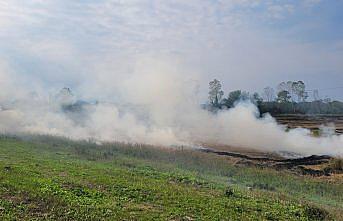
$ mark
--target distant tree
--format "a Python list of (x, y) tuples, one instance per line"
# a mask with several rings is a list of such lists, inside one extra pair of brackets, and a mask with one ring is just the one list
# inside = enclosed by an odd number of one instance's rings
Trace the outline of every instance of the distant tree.
[(211, 105), (215, 107), (219, 107), (220, 102), (222, 97), (224, 94), (224, 93), (221, 88), (222, 88), (222, 86), (219, 80), (215, 79), (209, 83), (209, 101)]
[(231, 92), (230, 92), (227, 98), (223, 100), (224, 105), (229, 108), (233, 107), (235, 103), (236, 102), (240, 100), (242, 95), (242, 91), (240, 90), (236, 90)]
[(294, 93), (297, 97), (298, 102), (302, 102), (306, 100), (308, 98), (308, 94), (305, 89), (306, 89), (305, 83), (303, 81), (299, 81), (297, 82), (293, 82), (292, 87), (292, 88), (294, 92)]
[(273, 88), (269, 87), (265, 87), (267, 88), (264, 88), (263, 95), (264, 99), (268, 102), (270, 102), (274, 100), (274, 93), (275, 93)]
[(72, 92), (70, 88), (65, 88), (67, 87), (63, 88), (56, 94), (55, 99), (59, 104), (63, 106), (72, 104), (76, 101), (75, 97)]
[(293, 102), (295, 100), (293, 99), (296, 93), (297, 86), (296, 88), (296, 86), (298, 82), (288, 81), (286, 82), (281, 82), (278, 86), (277, 85), (278, 93), (282, 91), (288, 91), (290, 96)]
[(260, 106), (263, 102), (263, 98), (261, 97), (260, 96), (257, 92), (256, 92), (252, 95), (251, 100), (255, 105)]
[(278, 92), (277, 99), (278, 102), (281, 103), (285, 103), (290, 102), (291, 97), (289, 92), (285, 90)]
[(293, 86), (294, 82), (292, 81), (287, 81), (287, 87), (291, 97), (292, 102), (296, 102), (294, 100), (295, 94), (293, 88)]
[(327, 95), (323, 101), (325, 103), (330, 103), (331, 101), (331, 97), (330, 99)]
[(287, 83), (283, 82), (281, 82), (277, 87), (277, 91), (278, 93), (282, 91), (289, 91), (288, 88), (288, 87)]
[(320, 99), (319, 92), (316, 88), (314, 91), (313, 89), (313, 100), (315, 101), (319, 101)]
[(246, 91), (242, 91), (241, 93), (240, 100), (244, 101), (249, 100), (250, 100), (251, 96), (250, 98), (250, 93)]

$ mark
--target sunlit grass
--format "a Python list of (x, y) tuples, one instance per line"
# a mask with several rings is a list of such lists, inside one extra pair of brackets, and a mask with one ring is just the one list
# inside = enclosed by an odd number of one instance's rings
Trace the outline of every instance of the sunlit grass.
[(321, 216), (329, 217), (324, 210), (330, 211), (334, 217), (342, 212), (343, 198), (343, 189), (341, 184), (334, 184), (267, 169), (234, 166), (222, 157), (189, 150), (157, 148), (152, 146), (117, 143), (99, 145), (83, 141), (76, 142), (61, 138), (41, 136), (23, 138), (0, 138), (0, 216), (6, 219), (19, 218), (28, 220), (33, 219), (95, 220), (104, 219), (110, 220), (137, 219), (150, 220), (154, 219), (169, 220), (193, 219), (204, 220), (254, 220), (258, 219), (295, 220), (312, 220)]

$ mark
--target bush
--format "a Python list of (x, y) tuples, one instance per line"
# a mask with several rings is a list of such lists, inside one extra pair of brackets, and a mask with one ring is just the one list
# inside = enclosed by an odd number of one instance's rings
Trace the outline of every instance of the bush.
[(330, 217), (329, 216), (328, 212), (323, 209), (313, 206), (306, 206), (305, 211), (306, 216), (311, 220), (326, 220)]
[(225, 191), (225, 196), (228, 197), (232, 197), (234, 194), (234, 190), (230, 187), (228, 187)]
[(336, 159), (332, 159), (329, 163), (328, 168), (329, 169), (336, 172), (343, 172), (343, 159), (341, 158), (334, 158)]

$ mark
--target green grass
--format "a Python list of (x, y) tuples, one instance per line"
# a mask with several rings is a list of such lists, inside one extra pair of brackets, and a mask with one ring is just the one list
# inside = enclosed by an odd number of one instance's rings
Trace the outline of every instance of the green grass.
[[(334, 184), (267, 169), (233, 166), (223, 157), (188, 150), (174, 149), (161, 149), (145, 145), (134, 145), (119, 143), (97, 145), (91, 142), (77, 141), (45, 136), (32, 136), (25, 139), (4, 137), (0, 138), (0, 218), (6, 220), (149, 220), (306, 220), (339, 219), (343, 209), (343, 189), (341, 184)], [(246, 187), (252, 187), (251, 191)]]

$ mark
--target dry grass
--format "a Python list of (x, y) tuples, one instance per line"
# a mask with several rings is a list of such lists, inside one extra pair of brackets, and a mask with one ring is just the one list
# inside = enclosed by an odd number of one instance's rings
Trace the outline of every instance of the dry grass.
[(328, 165), (327, 168), (330, 169), (334, 172), (338, 173), (342, 173), (343, 171), (343, 158), (335, 158), (331, 160)]

